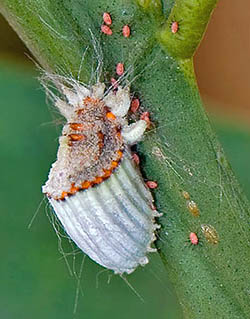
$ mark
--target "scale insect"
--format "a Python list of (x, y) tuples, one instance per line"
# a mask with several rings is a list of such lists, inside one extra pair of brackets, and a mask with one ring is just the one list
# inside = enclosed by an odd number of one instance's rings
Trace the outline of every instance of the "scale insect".
[(150, 246), (156, 238), (154, 231), (160, 227), (155, 221), (155, 217), (162, 216), (156, 210), (152, 210), (153, 204), (153, 199), (149, 189), (145, 184), (131, 152), (130, 147), (141, 139), (147, 127), (147, 121), (141, 119), (134, 123), (128, 125), (127, 116), (131, 103), (129, 88), (118, 86), (117, 92), (106, 91), (104, 84), (99, 82), (92, 86), (86, 86), (75, 80), (53, 75), (49, 76), (61, 93), (63, 97), (54, 97), (56, 107), (66, 119), (59, 142), (59, 146), (56, 162), (52, 164), (47, 183), (42, 188), (66, 232), (79, 248), (100, 265), (112, 270), (118, 274), (131, 273), (140, 265), (148, 264), (147, 252), (157, 251)]
[(202, 224), (201, 227), (203, 234), (207, 241), (208, 242), (214, 244), (218, 244), (219, 240), (219, 236), (216, 230), (213, 226), (206, 224)]
[(192, 200), (188, 200), (187, 203), (187, 207), (190, 213), (195, 217), (199, 217), (200, 215), (200, 211), (196, 203)]

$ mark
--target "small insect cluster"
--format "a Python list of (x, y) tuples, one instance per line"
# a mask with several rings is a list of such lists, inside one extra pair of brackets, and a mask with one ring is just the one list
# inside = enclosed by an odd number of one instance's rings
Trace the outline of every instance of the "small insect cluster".
[[(219, 238), (218, 234), (216, 230), (213, 226), (206, 224), (202, 224), (201, 227), (202, 232), (207, 242), (214, 244), (218, 244)], [(197, 204), (192, 200), (191, 201), (190, 194), (186, 191), (182, 191), (182, 195), (186, 201), (187, 205), (187, 207), (189, 211), (193, 217), (199, 217), (200, 215), (200, 211)], [(194, 232), (190, 232), (189, 237), (189, 242), (193, 245), (198, 245), (200, 241), (198, 235)]]
[[(127, 114), (129, 110), (133, 113), (139, 110), (140, 102), (137, 98), (131, 101), (129, 87), (117, 86), (115, 90), (106, 90), (105, 84), (99, 82), (92, 86), (88, 86), (73, 79), (54, 75), (48, 75), (63, 96), (55, 97), (55, 105), (66, 119), (59, 142), (59, 146), (56, 163), (52, 164), (47, 183), (42, 188), (66, 232), (82, 251), (99, 264), (119, 274), (132, 272), (140, 265), (145, 265), (148, 261), (147, 253), (157, 250), (150, 245), (156, 240), (155, 231), (160, 227), (155, 221), (155, 217), (162, 216), (155, 209), (152, 196), (149, 190), (158, 187), (157, 183), (153, 181), (144, 182), (138, 168), (139, 160), (138, 154), (131, 154), (130, 146), (141, 140), (145, 131), (150, 125), (149, 112), (144, 112), (138, 121), (128, 125)], [(112, 23), (111, 15), (104, 13), (103, 18), (102, 32), (108, 35), (112, 34), (110, 27)], [(116, 73), (121, 76), (124, 72), (123, 63), (116, 65)], [(131, 34), (127, 26), (123, 27), (123, 35), (127, 37)]]
[[(103, 15), (103, 22), (104, 22), (101, 27), (101, 31), (105, 34), (110, 36), (114, 33), (113, 32), (111, 28), (112, 23), (112, 19), (109, 13), (108, 12), (104, 12)], [(122, 33), (125, 38), (129, 38), (131, 33), (130, 27), (128, 25), (124, 25), (122, 29)]]

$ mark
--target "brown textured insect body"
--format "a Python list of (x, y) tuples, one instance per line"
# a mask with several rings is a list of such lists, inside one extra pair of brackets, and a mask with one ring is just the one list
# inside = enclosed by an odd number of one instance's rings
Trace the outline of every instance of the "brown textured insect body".
[(79, 105), (70, 115), (69, 122), (64, 127), (62, 136), (60, 139), (61, 150), (58, 154), (57, 164), (53, 166), (50, 174), (51, 178), (46, 187), (49, 188), (48, 195), (56, 199), (62, 199), (66, 196), (74, 194), (77, 190), (85, 189), (99, 183), (109, 177), (114, 169), (117, 167), (123, 153), (124, 145), (121, 135), (121, 127), (120, 123), (104, 102), (99, 99), (94, 99), (90, 97), (86, 97), (83, 101), (83, 105)]

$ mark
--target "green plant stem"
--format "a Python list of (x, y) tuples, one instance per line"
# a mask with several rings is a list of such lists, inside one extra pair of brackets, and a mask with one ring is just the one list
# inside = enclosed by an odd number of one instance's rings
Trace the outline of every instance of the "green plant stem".
[[(132, 91), (139, 95), (143, 108), (150, 111), (153, 125), (146, 135), (144, 141), (138, 145), (143, 173), (148, 180), (157, 180), (159, 186), (154, 192), (157, 209), (165, 215), (159, 220), (162, 226), (157, 243), (163, 262), (175, 288), (183, 309), (184, 318), (197, 319), (225, 318), (230, 319), (247, 318), (250, 312), (249, 291), (249, 262), (250, 258), (249, 239), (249, 205), (236, 180), (206, 116), (199, 97), (193, 70), (192, 56), (201, 39), (216, 1), (206, 0), (177, 0), (163, 28), (163, 14), (160, 14), (158, 1), (140, 1), (136, 3), (125, 1), (92, 0), (87, 2), (56, 0), (30, 1), (2, 0), (0, 10), (29, 48), (41, 65), (46, 69), (65, 74), (78, 75), (81, 80), (88, 82), (98, 61), (96, 42), (101, 47), (103, 54), (103, 69), (102, 80), (108, 83), (115, 74), (115, 65), (121, 61), (125, 63), (125, 69), (135, 70), (127, 77), (132, 83)], [(99, 32), (104, 10), (110, 12), (113, 19), (112, 29), (114, 34), (110, 37)], [(214, 244), (207, 241), (201, 229), (203, 224), (211, 225), (218, 232), (219, 242)], [(200, 217), (194, 217), (187, 207), (188, 202), (183, 196), (182, 191), (187, 191), (200, 210)], [(200, 240), (200, 244), (196, 246), (187, 243), (190, 232), (196, 232)], [(132, 33), (129, 39), (122, 37), (121, 32), (123, 24), (130, 24)], [(176, 34), (171, 33), (170, 22), (179, 21), (179, 30)], [(83, 64), (83, 71), (79, 70), (83, 51), (88, 48)]]
[[(159, 40), (162, 44), (173, 57), (182, 59), (186, 59), (191, 58), (194, 54), (202, 38), (213, 10), (217, 4), (218, 0), (176, 0), (174, 5), (168, 18), (164, 26), (158, 35)], [(171, 26), (173, 22), (178, 22), (178, 30), (175, 34), (171, 30)]]

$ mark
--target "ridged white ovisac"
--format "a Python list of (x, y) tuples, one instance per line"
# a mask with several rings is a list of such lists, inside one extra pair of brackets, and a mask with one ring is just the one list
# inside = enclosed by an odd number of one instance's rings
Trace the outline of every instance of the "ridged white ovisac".
[(130, 98), (129, 89), (118, 87), (118, 91), (105, 94), (105, 87), (103, 83), (98, 83), (89, 89), (77, 82), (64, 82), (57, 84), (66, 99), (56, 98), (55, 104), (68, 123), (64, 125), (57, 156), (57, 161), (52, 165), (48, 180), (42, 189), (47, 196), (66, 232), (81, 250), (96, 262), (118, 274), (129, 273), (135, 270), (137, 266), (148, 264), (147, 252), (156, 251), (151, 245), (156, 238), (154, 232), (159, 227), (153, 218), (161, 216), (153, 207), (153, 199), (151, 193), (145, 185), (138, 168), (132, 158), (130, 147), (141, 139), (147, 126), (146, 121), (141, 120), (129, 125), (126, 118), (130, 105)]

